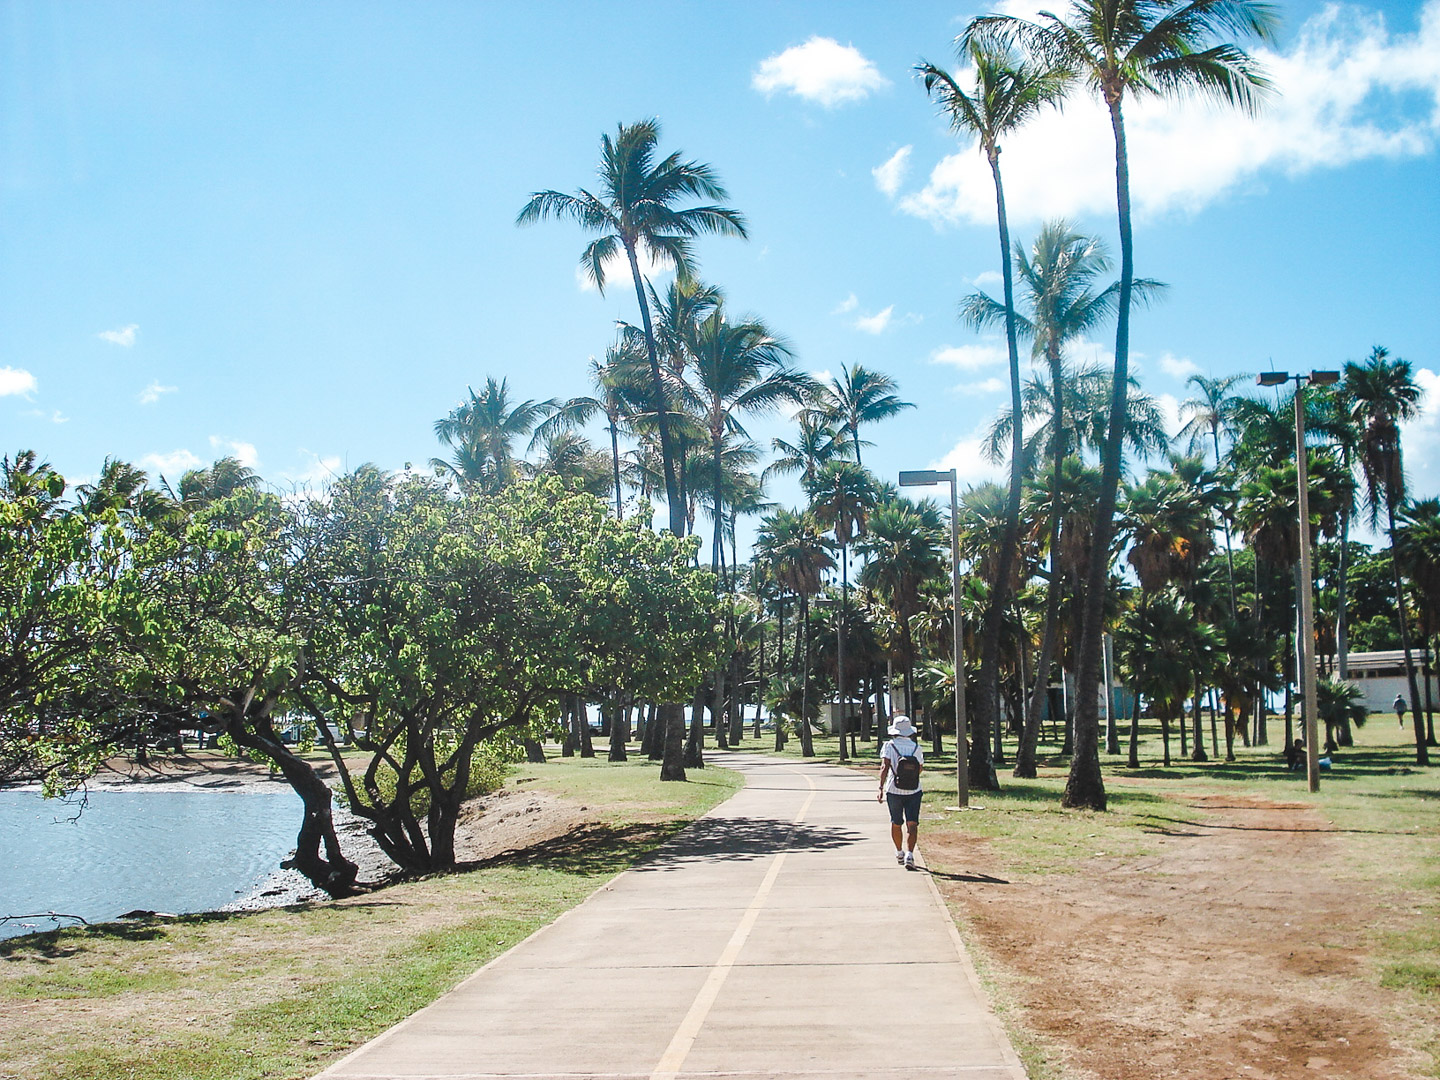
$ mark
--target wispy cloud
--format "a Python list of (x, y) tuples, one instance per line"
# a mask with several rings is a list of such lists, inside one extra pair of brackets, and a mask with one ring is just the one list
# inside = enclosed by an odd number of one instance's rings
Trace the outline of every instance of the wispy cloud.
[(871, 170), (877, 187), (885, 195), (892, 197), (897, 193), (908, 171), (908, 164), (913, 148), (910, 144), (900, 149), (885, 162)]
[(57, 425), (69, 422), (69, 417), (64, 416), (60, 410), (55, 410), (49, 411), (38, 409), (29, 410), (28, 415), (36, 417)]
[(955, 469), (959, 483), (970, 484), (1001, 480), (1005, 467), (989, 460), (984, 451), (986, 433), (983, 426), (959, 440), (952, 449), (930, 467), (943, 470)]
[(943, 346), (935, 351), (930, 358), (931, 362), (953, 366), (965, 371), (974, 372), (990, 367), (1004, 364), (1008, 360), (1004, 347), (990, 344), (971, 344), (959, 346)]
[(151, 472), (177, 480), (185, 471), (202, 467), (203, 461), (188, 449), (178, 449), (167, 453), (153, 453), (145, 455), (140, 459), (140, 464)]
[(305, 463), (299, 468), (282, 473), (282, 477), (299, 490), (306, 491), (323, 488), (332, 480), (341, 475), (343, 468), (342, 459), (337, 455), (322, 456), (306, 449), (301, 451)]
[(139, 328), (138, 324), (130, 324), (113, 330), (102, 331), (96, 335), (101, 340), (126, 348), (132, 347), (135, 343)]
[(38, 389), (38, 384), (33, 374), (26, 370), (7, 366), (0, 368), (0, 397), (16, 395), (28, 397)]
[[(607, 293), (619, 287), (633, 289), (632, 275), (628, 260), (622, 250), (615, 255), (602, 261)], [(653, 282), (673, 269), (668, 262), (663, 263), (657, 260), (647, 248), (641, 247), (637, 253), (640, 272), (645, 279)], [(590, 276), (587, 265), (576, 266), (575, 275), (578, 287), (584, 292), (597, 292), (597, 288)]]
[(138, 402), (143, 405), (155, 404), (162, 395), (176, 392), (178, 388), (174, 386), (164, 386), (157, 381), (153, 381), (146, 388), (141, 391), (137, 397)]
[(958, 385), (955, 390), (961, 393), (982, 393), (987, 394), (996, 393), (1005, 388), (1006, 382), (997, 376), (982, 380)]
[(832, 310), (831, 314), (844, 314), (854, 310), (858, 307), (858, 298), (856, 294), (852, 292), (849, 296)]
[(226, 456), (234, 457), (242, 466), (253, 469), (258, 467), (260, 463), (256, 447), (251, 443), (227, 439), (220, 436), (213, 435), (208, 438), (212, 449)]
[[(1255, 50), (1278, 91), (1254, 118), (1201, 101), (1136, 100), (1126, 105), (1129, 162), (1137, 214), (1150, 217), (1173, 211), (1193, 213), (1243, 185), (1271, 175), (1295, 176), (1366, 160), (1411, 158), (1433, 153), (1440, 137), (1440, 0), (1426, 0), (1415, 34), (1390, 34), (1382, 14), (1332, 3), (1305, 24), (1289, 51)], [(1008, 140), (1005, 147), (1007, 208), (1014, 223), (1114, 211), (1113, 146), (1107, 112), (1093, 97), (1076, 96), (1063, 113), (1047, 112)], [(936, 223), (994, 224), (992, 177), (982, 156), (972, 146), (937, 163), (923, 189), (900, 197), (901, 209)]]
[(1415, 381), (1424, 393), (1419, 414), (1415, 419), (1402, 425), (1402, 437), (1406, 469), (1415, 491), (1429, 493), (1440, 491), (1440, 374), (1428, 368), (1418, 368), (1414, 374)]
[(855, 328), (863, 332), (877, 335), (883, 332), (891, 323), (895, 305), (891, 305), (873, 315), (859, 317), (854, 324)]
[(1003, 284), (1003, 275), (998, 271), (988, 270), (982, 272), (974, 277), (971, 282), (975, 287), (983, 289), (989, 287)]
[(1159, 359), (1158, 363), (1163, 372), (1178, 380), (1183, 381), (1195, 374), (1199, 374), (1201, 370), (1197, 364), (1187, 358), (1177, 357), (1167, 351)]
[(872, 91), (888, 86), (890, 82), (879, 72), (878, 68), (852, 45), (843, 46), (831, 38), (813, 36), (802, 45), (794, 46), (763, 60), (752, 77), (752, 87), (768, 95), (783, 91), (828, 108), (865, 99)]

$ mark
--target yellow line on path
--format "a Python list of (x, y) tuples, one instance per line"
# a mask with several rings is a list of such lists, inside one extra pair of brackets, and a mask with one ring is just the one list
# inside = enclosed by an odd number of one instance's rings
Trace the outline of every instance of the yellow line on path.
[[(716, 964), (712, 969), (651, 1076), (651, 1080), (672, 1080), (677, 1077), (708, 1015), (763, 908), (786, 859), (787, 852), (782, 850), (774, 859), (756, 893)], [(791, 828), (802, 823), (816, 795), (816, 785), (808, 775), (800, 773), (809, 786), (810, 792), (792, 823)]]

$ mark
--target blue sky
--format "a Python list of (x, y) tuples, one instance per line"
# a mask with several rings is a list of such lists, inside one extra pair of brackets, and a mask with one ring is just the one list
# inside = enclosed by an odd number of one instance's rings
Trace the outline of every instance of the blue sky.
[[(713, 164), (750, 224), (751, 240), (707, 239), (700, 246), (702, 276), (726, 289), (733, 309), (762, 316), (794, 345), (798, 365), (822, 373), (856, 361), (892, 374), (917, 409), (872, 431), (865, 462), (891, 478), (899, 468), (955, 465), (970, 480), (990, 475), (975, 440), (1003, 402), (999, 344), (958, 324), (955, 302), (978, 286), (998, 290), (992, 192), (979, 155), (950, 135), (910, 73), (920, 57), (953, 66), (951, 39), (982, 8), (930, 3), (545, 4), (165, 4), (0, 4), (0, 445), (35, 449), (77, 481), (94, 475), (107, 454), (168, 474), (234, 452), (279, 486), (309, 482), (370, 460), (390, 469), (437, 454), (431, 424), (488, 375), (506, 376), (517, 400), (585, 393), (585, 363), (611, 340), (615, 319), (637, 317), (623, 277), (604, 297), (580, 287), (575, 262), (587, 238), (568, 223), (516, 229), (513, 218), (532, 190), (590, 185), (601, 132), (648, 115), (660, 117), (664, 147)], [(1171, 283), (1167, 301), (1134, 321), (1134, 362), (1146, 389), (1173, 410), (1188, 374), (1339, 366), (1381, 343), (1412, 362), (1430, 393), (1426, 415), (1407, 431), (1408, 466), (1417, 493), (1440, 493), (1440, 169), (1440, 1), (1370, 5), (1284, 4), (1281, 42), (1261, 52), (1282, 93), (1255, 121), (1200, 105), (1135, 106), (1130, 113), (1138, 273)], [(1063, 214), (1114, 244), (1113, 167), (1108, 131), (1094, 104), (1079, 99), (1010, 142), (1003, 158), (1015, 237), (1028, 240), (1044, 218)], [(767, 442), (783, 425), (762, 420), (751, 431)]]

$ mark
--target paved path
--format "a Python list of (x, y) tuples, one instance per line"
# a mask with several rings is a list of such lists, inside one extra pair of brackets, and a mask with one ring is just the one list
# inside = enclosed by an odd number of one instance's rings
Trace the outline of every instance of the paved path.
[(623, 874), (581, 905), (488, 964), (449, 993), (322, 1073), (323, 1080), (545, 1078), (815, 1077), (819, 1080), (904, 1077), (1024, 1080), (1023, 1069), (982, 996), (958, 935), (927, 872), (908, 872), (894, 863), (886, 816), (874, 797), (874, 780), (848, 770), (735, 753), (723, 760), (747, 777), (747, 787), (641, 865)]

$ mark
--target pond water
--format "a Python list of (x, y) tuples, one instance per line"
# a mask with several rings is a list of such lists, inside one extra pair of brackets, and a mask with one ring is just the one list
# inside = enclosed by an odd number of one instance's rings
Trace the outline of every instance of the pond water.
[[(292, 792), (90, 791), (87, 804), (44, 799), (32, 791), (0, 790), (0, 916), (57, 911), (101, 922), (137, 908), (178, 913), (216, 909), (251, 892), (293, 848), (301, 819), (301, 803)], [(0, 938), (54, 927), (50, 919), (0, 922)]]

